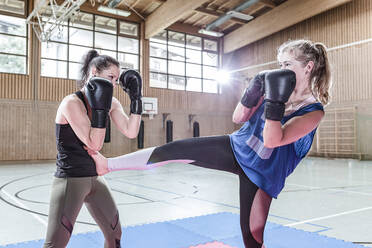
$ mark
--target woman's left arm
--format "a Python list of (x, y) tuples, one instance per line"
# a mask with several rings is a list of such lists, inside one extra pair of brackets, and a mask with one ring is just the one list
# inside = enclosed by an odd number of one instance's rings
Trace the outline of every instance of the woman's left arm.
[(273, 148), (289, 144), (299, 139), (307, 134), (316, 128), (319, 124), (324, 115), (324, 111), (318, 110), (306, 114), (302, 116), (298, 116), (291, 119), (283, 125), (282, 125), (280, 121), (275, 121), (266, 119), (264, 128), (263, 132), (264, 146), (268, 148)]
[(110, 113), (111, 118), (116, 127), (120, 130), (119, 131), (129, 138), (133, 138), (137, 137), (139, 130), (141, 119), (141, 115), (136, 114), (132, 114), (128, 117), (125, 113), (121, 104), (114, 96), (112, 102), (112, 107)]

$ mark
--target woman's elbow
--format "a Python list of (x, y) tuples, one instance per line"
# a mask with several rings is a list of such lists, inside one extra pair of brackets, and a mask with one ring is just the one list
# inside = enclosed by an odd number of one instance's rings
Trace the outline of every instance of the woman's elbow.
[(264, 137), (264, 147), (267, 148), (275, 148), (279, 146), (279, 144), (273, 140), (271, 139), (265, 139)]
[(232, 118), (232, 122), (236, 124), (240, 124), (241, 123), (239, 119), (234, 116)]
[(127, 136), (129, 139), (133, 139), (137, 137), (137, 135), (134, 135), (130, 134), (132, 135), (127, 135)]
[(240, 124), (244, 122), (244, 120), (243, 116), (240, 116), (236, 114), (235, 113), (232, 117), (232, 122), (236, 124)]
[(137, 137), (139, 130), (139, 128), (135, 128), (137, 129), (127, 126), (125, 127), (123, 127), (119, 129), (121, 134), (123, 134), (126, 138), (133, 139)]
[(134, 132), (135, 131), (131, 132), (127, 132), (126, 135), (129, 139), (133, 139), (137, 137), (138, 133), (138, 131)]

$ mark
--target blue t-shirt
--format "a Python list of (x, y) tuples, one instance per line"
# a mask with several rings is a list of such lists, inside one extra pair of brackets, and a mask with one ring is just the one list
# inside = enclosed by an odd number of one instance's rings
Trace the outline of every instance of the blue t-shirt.
[[(262, 134), (265, 122), (264, 107), (264, 102), (246, 123), (237, 131), (230, 135), (230, 142), (237, 161), (245, 173), (252, 182), (267, 193), (272, 197), (276, 198), (283, 188), (286, 177), (290, 175), (299, 163), (307, 154), (311, 147), (316, 129), (306, 135), (293, 143), (274, 148), (268, 148), (264, 147), (263, 138)], [(314, 103), (303, 107), (291, 114), (283, 118), (281, 122), (283, 124), (292, 118), (297, 116), (301, 116), (312, 111), (323, 110), (323, 106), (319, 103)]]

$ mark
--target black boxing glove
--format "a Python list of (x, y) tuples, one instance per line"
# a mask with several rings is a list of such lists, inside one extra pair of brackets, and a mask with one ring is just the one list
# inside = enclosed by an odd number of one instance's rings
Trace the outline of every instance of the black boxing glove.
[(240, 102), (244, 106), (248, 108), (251, 108), (257, 105), (260, 98), (263, 96), (264, 92), (264, 86), (265, 74), (269, 71), (263, 71), (259, 73), (249, 82), (249, 83), (247, 87), (244, 92)]
[(106, 128), (106, 124), (108, 119), (108, 116), (111, 106), (113, 94), (113, 87), (112, 83), (108, 80), (103, 78), (96, 77), (92, 77), (84, 88), (84, 92), (92, 111), (92, 115), (91, 126), (95, 128)]
[(265, 108), (264, 110), (266, 119), (281, 121), (284, 115), (285, 109), (285, 104), (288, 100), (294, 89), (296, 85), (296, 75), (294, 71), (286, 69), (280, 69), (268, 72), (265, 76)]
[(133, 70), (127, 70), (122, 72), (119, 78), (119, 84), (122, 88), (129, 96), (131, 101), (130, 106), (130, 113), (133, 114), (142, 114), (142, 79), (140, 75), (137, 71)]

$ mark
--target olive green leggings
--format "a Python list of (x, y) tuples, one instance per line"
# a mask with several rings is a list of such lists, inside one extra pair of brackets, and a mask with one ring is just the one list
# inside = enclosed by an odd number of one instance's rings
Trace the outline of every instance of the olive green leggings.
[(65, 248), (71, 236), (72, 230), (80, 210), (84, 202), (92, 216), (104, 234), (105, 240), (104, 248), (116, 248), (120, 247), (121, 229), (118, 212), (114, 201), (104, 177), (94, 177), (54, 178), (51, 194), (47, 233), (43, 248)]

